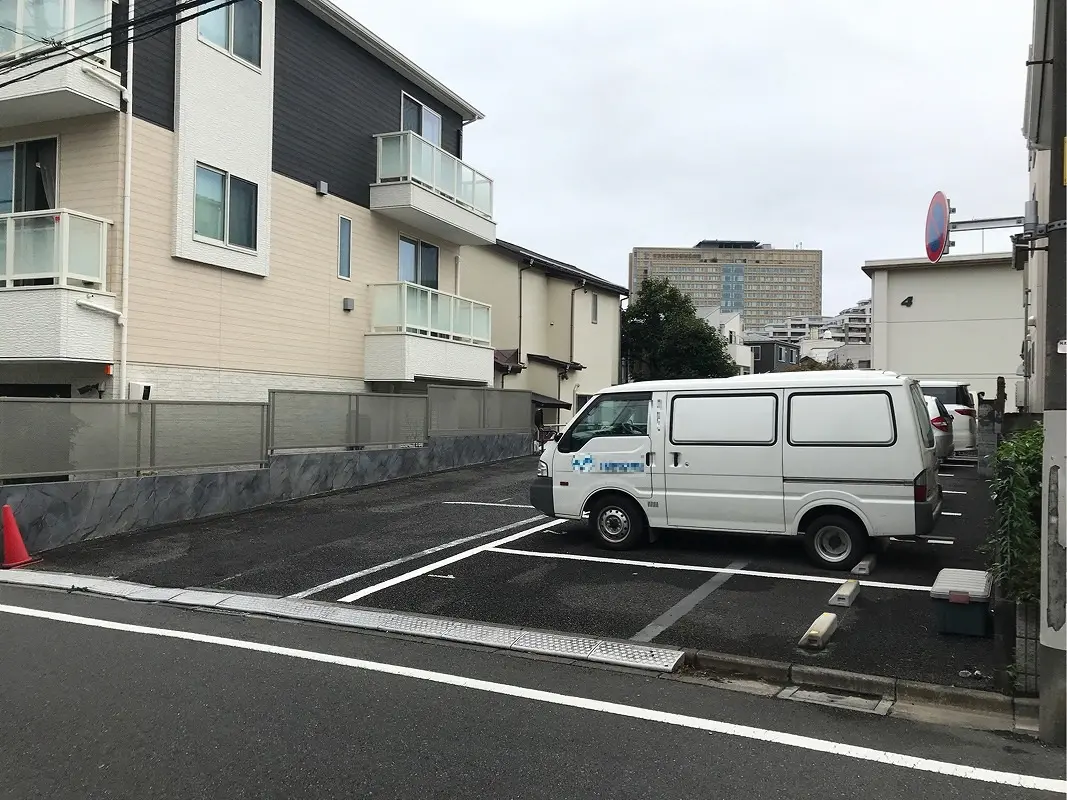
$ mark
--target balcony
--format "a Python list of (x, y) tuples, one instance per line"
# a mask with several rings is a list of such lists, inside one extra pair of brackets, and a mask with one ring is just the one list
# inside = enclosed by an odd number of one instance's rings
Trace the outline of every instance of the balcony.
[[(0, 5), (0, 118), (3, 128), (119, 110), (121, 97), (120, 75), (108, 66), (110, 59), (111, 0), (1, 0)], [(46, 49), (53, 53), (23, 66), (15, 66), (20, 59)]]
[(488, 305), (411, 283), (390, 283), (371, 286), (371, 331), (365, 338), (365, 381), (405, 382), (429, 380), (492, 385), (494, 375), (493, 350), (490, 343), (491, 309)]
[(370, 189), (370, 208), (406, 225), (419, 229), (459, 245), (484, 245), (496, 242), (496, 231), (493, 219), (493, 185), (491, 180), (455, 157), (412, 132), (377, 135), (377, 179)]
[(113, 361), (115, 320), (118, 316), (114, 296), (105, 292), (109, 221), (65, 209), (0, 215), (0, 361), (64, 361), (109, 363)]

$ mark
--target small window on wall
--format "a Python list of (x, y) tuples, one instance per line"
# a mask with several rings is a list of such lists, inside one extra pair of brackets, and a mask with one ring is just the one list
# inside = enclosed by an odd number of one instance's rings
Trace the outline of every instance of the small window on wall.
[(403, 131), (412, 131), (436, 146), (441, 147), (442, 127), (442, 119), (440, 115), (420, 102), (405, 93), (402, 93), (402, 113), (401, 126)]
[(196, 167), (196, 188), (194, 230), (196, 236), (255, 251), (257, 244), (258, 185), (216, 169), (199, 164)]
[(352, 225), (351, 220), (342, 216), (339, 219), (338, 250), (338, 278), (351, 279), (351, 231)]
[(598, 296), (595, 292), (591, 294), (591, 324), (598, 324)]
[(261, 67), (261, 43), (262, 9), (261, 0), (238, 0), (232, 4), (208, 11), (198, 18), (198, 32), (201, 39), (256, 67)]
[(440, 252), (438, 246), (407, 237), (401, 235), (399, 251), (399, 280), (406, 282), (415, 283), (435, 290), (439, 288), (439, 266)]

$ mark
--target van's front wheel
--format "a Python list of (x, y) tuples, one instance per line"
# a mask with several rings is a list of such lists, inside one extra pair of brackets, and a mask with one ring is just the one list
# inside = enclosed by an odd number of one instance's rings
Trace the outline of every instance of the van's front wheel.
[(810, 558), (817, 566), (835, 570), (849, 570), (859, 562), (868, 550), (868, 537), (862, 527), (853, 520), (841, 515), (827, 514), (813, 520), (808, 526), (804, 538), (805, 547)]
[(647, 531), (646, 521), (639, 506), (630, 498), (620, 495), (611, 495), (595, 501), (590, 508), (590, 521), (602, 546), (614, 550), (627, 550), (638, 546), (645, 538)]

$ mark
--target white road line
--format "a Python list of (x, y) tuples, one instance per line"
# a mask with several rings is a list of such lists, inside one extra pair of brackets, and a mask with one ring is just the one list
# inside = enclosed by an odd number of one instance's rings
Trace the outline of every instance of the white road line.
[(578, 696), (564, 694), (458, 675), (319, 652), (186, 631), (144, 626), (9, 605), (0, 605), (0, 613), (43, 619), (97, 628), (226, 647), (363, 670), (553, 705), (603, 713), (617, 716), (835, 755), (907, 769), (976, 781), (1063, 794), (1067, 789), (1067, 781), (1031, 775), (1006, 772), (913, 756), (779, 731)]
[(533, 506), (528, 504), (516, 504), (500, 502), (485, 502), (463, 501), (444, 501), (443, 504), (452, 505), (467, 505), (472, 506), (495, 507), (522, 508), (533, 508)]
[(398, 584), (429, 573), (434, 572), (443, 567), (471, 557), (498, 545), (506, 544), (542, 530), (563, 524), (566, 520), (558, 519), (546, 522), (542, 524), (462, 552), (355, 592), (340, 598), (338, 602), (352, 602)]
[(408, 555), (340, 577), (297, 593), (287, 596), (291, 599), (302, 599), (334, 587), (383, 570), (441, 551), (534, 522), (542, 517), (536, 516), (524, 520), (458, 539)]
[(910, 539), (891, 537), (890, 541), (914, 544), (924, 544), (943, 545), (955, 545), (955, 539), (950, 537), (940, 538), (932, 538), (924, 537), (917, 539)]
[(946, 490), (941, 490), (942, 495), (943, 494), (962, 495), (966, 495), (967, 493), (966, 491)]
[[(551, 558), (643, 567), (684, 571), (736, 574), (750, 576), (840, 585), (844, 579), (820, 576), (786, 573), (776, 573), (726, 567), (711, 567), (699, 565), (688, 565), (604, 557), (588, 556), (573, 554), (534, 551), (487, 546), (482, 548), (487, 552), (535, 557)], [(869, 581), (864, 579), (860, 581), (863, 586), (875, 588), (882, 588), (929, 592), (932, 586)]]
[(955, 475), (951, 474), (938, 473), (937, 476), (940, 477), (955, 477), (953, 476)]
[[(632, 637), (632, 641), (647, 643), (668, 629), (672, 625), (691, 611), (701, 602), (730, 579), (734, 573), (721, 573), (712, 577), (698, 588), (684, 597), (677, 603)], [(741, 570), (748, 562), (739, 560), (728, 565), (732, 569)]]
[(958, 517), (962, 516), (962, 512), (953, 512), (943, 511), (940, 513), (944, 516)]

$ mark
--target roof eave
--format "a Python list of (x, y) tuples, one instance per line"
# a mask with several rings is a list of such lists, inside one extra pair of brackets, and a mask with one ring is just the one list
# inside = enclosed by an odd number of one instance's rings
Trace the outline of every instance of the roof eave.
[(484, 119), (484, 114), (431, 75), (388, 44), (328, 0), (295, 0), (301, 5), (345, 35), (376, 58), (461, 115), (465, 122), (472, 122)]

